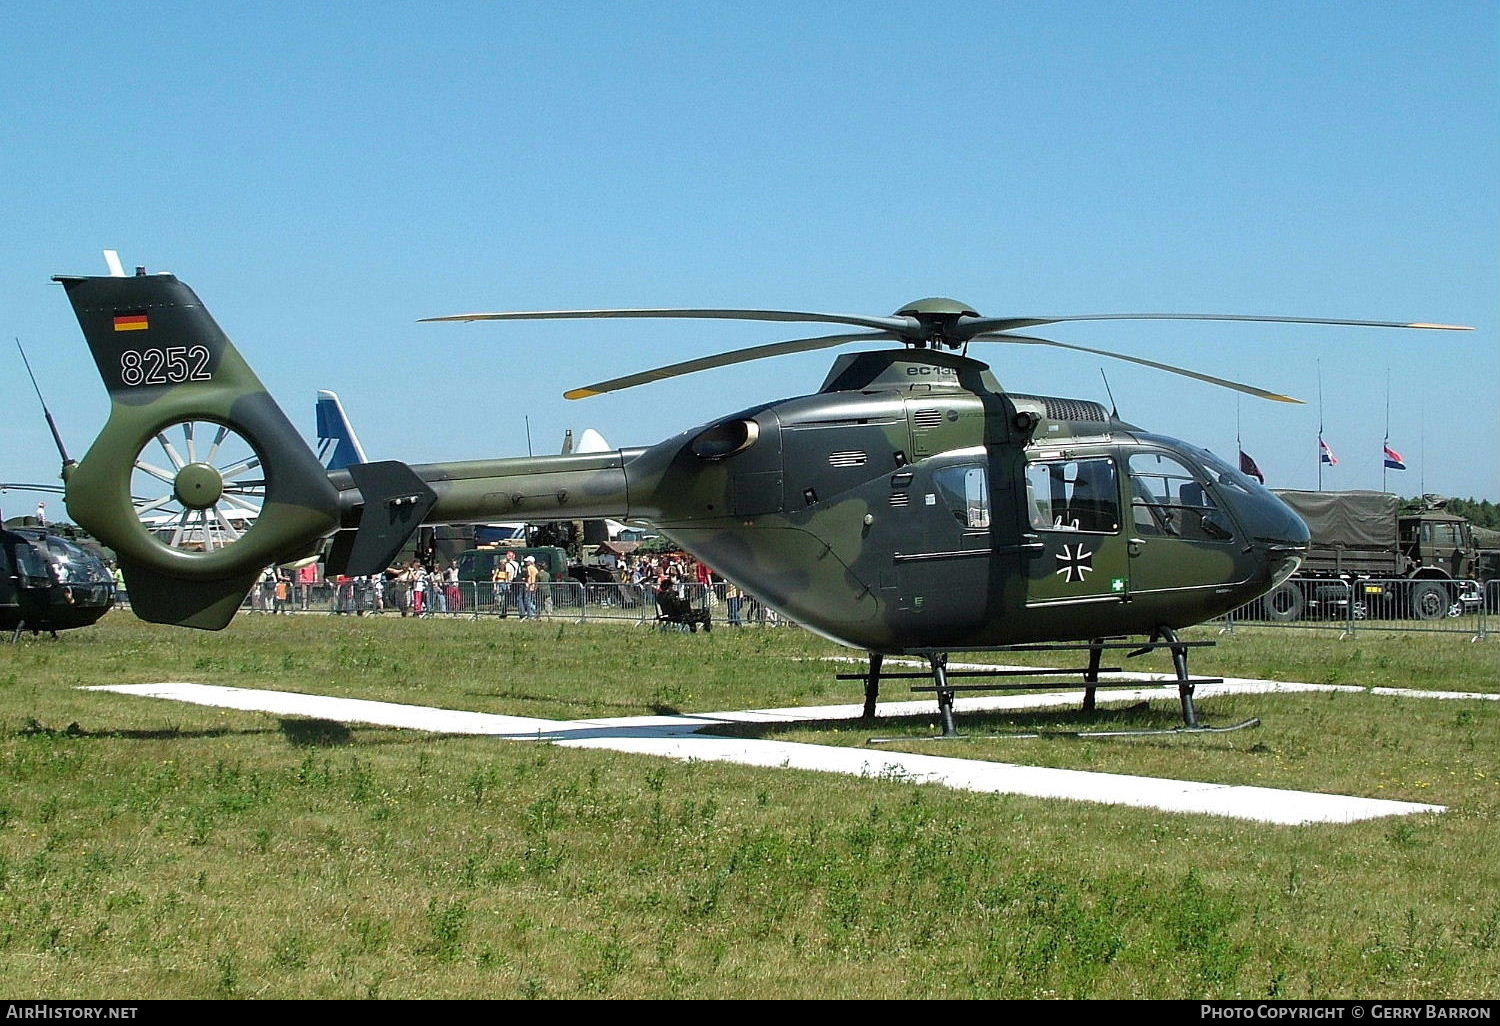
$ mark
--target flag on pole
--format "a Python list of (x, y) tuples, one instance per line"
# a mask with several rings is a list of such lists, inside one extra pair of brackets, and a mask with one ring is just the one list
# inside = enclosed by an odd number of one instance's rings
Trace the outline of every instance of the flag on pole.
[(1241, 472), (1256, 479), (1260, 484), (1264, 485), (1265, 481), (1264, 475), (1252, 457), (1250, 456), (1241, 449), (1239, 452), (1239, 468)]
[(1332, 465), (1336, 465), (1340, 462), (1331, 449), (1323, 439), (1319, 436), (1318, 441), (1320, 462)]
[(1388, 443), (1383, 446), (1384, 452), (1384, 467), (1388, 469), (1399, 470), (1403, 471), (1407, 469), (1404, 458), (1401, 454), (1390, 447)]

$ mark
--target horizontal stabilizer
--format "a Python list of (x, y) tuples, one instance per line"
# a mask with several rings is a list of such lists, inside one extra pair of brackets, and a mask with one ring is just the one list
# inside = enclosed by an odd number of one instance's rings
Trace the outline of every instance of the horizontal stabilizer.
[(384, 572), (437, 501), (436, 493), (405, 464), (398, 461), (353, 464), (346, 469), (362, 496), (362, 510), (357, 530), (338, 532), (329, 559), (329, 571), (334, 574), (364, 576)]

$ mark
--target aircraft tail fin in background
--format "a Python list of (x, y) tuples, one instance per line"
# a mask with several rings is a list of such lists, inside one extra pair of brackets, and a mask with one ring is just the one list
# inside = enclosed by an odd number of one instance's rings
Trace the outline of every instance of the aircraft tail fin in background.
[(596, 429), (589, 428), (584, 430), (572, 451), (581, 454), (609, 452), (614, 450)]
[(316, 411), (318, 442), (317, 456), (327, 470), (341, 470), (355, 464), (361, 464), (369, 462), (336, 393), (329, 390), (319, 390), (317, 394)]

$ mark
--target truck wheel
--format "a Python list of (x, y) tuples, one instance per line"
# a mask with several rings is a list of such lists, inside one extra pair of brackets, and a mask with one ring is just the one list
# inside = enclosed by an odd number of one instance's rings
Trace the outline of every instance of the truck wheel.
[(1450, 603), (1447, 589), (1441, 584), (1431, 581), (1423, 581), (1415, 584), (1411, 592), (1411, 615), (1415, 618), (1428, 621), (1440, 619), (1447, 614)]
[(1266, 619), (1276, 622), (1290, 622), (1300, 619), (1305, 608), (1305, 598), (1302, 591), (1297, 585), (1287, 582), (1272, 591), (1264, 600)]

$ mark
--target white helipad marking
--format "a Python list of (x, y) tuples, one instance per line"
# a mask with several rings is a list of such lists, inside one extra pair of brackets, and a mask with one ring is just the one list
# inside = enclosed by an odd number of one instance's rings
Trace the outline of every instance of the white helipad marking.
[[(402, 704), (187, 683), (99, 686), (87, 689), (160, 698), (212, 706), (448, 733), (487, 735), (551, 742), (568, 747), (607, 749), (691, 761), (718, 761), (932, 783), (969, 791), (1079, 800), (1182, 812), (1196, 812), (1278, 824), (1344, 823), (1385, 816), (1446, 811), (1443, 806), (1286, 790), (1037, 767), (898, 752), (872, 753), (868, 750), (765, 740), (718, 737), (696, 733), (702, 728), (726, 722), (781, 722), (858, 718), (862, 707), (855, 705), (568, 721), (498, 715)], [(963, 700), (965, 709), (1014, 708), (1017, 700), (1078, 700), (1073, 694)], [(928, 701), (881, 706), (881, 715), (906, 715), (931, 709)]]

